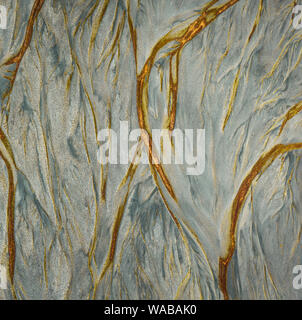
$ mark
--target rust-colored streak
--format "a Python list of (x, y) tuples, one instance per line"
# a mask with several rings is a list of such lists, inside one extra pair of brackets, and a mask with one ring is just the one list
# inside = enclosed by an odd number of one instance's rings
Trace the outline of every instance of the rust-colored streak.
[(284, 128), (288, 121), (294, 117), (300, 112), (302, 111), (302, 102), (299, 102), (290, 109), (286, 114), (282, 123), (279, 131), (279, 135), (281, 134)]
[[(170, 106), (169, 104), (168, 110), (170, 114), (169, 125), (169, 130), (172, 131), (174, 130), (176, 118), (177, 94), (178, 96), (178, 82), (179, 66), (180, 54), (180, 50), (178, 50), (176, 54), (171, 55), (170, 59), (170, 63), (169, 88), (169, 100)], [(175, 58), (175, 64), (174, 66), (173, 62)], [(173, 70), (174, 72), (175, 70), (175, 76), (174, 74)]]
[(14, 278), (15, 261), (16, 253), (15, 243), (14, 224), (15, 195), (15, 191), (13, 170), (12, 165), (17, 168), (11, 146), (5, 134), (0, 127), (0, 139), (11, 161), (9, 161), (5, 154), (0, 150), (0, 156), (3, 160), (7, 169), (8, 175), (8, 184), (9, 182), (7, 205), (7, 228), (8, 240), (9, 272), (9, 277), (12, 287), (12, 293), (14, 298), (16, 298), (13, 284)]
[[(93, 47), (94, 47), (97, 34), (98, 31), (105, 14), (108, 7), (110, 1), (108, 0), (104, 0), (103, 3), (103, 4), (93, 23), (92, 28), (92, 32), (90, 41), (88, 49), (88, 52), (89, 66), (91, 62), (91, 56)], [(98, 3), (97, 4), (98, 6)]]
[[(137, 76), (137, 111), (140, 128), (148, 132), (149, 138), (142, 137), (144, 142), (149, 149), (149, 159), (158, 158), (154, 150), (152, 150), (152, 140), (151, 131), (149, 127), (148, 114), (148, 84), (151, 71), (157, 54), (164, 46), (173, 41), (177, 42), (176, 48), (170, 53), (170, 59), (176, 56), (176, 75), (174, 80), (172, 69), (170, 72), (172, 72), (170, 79), (170, 93), (172, 102), (170, 116), (169, 128), (173, 130), (175, 126), (178, 83), (177, 74), (178, 76), (179, 55), (182, 48), (223, 12), (239, 1), (240, 0), (233, 0), (229, 1), (223, 5), (211, 8), (218, 0), (211, 1), (203, 8), (199, 17), (187, 27), (177, 32), (173, 30), (169, 32), (157, 42), (150, 54), (143, 67), (141, 72)], [(154, 166), (161, 178), (165, 186), (172, 198), (176, 201), (175, 193), (160, 163), (154, 164), (150, 163), (150, 166)], [(131, 22), (130, 24), (130, 28), (135, 57), (135, 61), (137, 61), (137, 48), (136, 35)], [(172, 68), (172, 61), (170, 60), (170, 68)], [(128, 14), (128, 21), (131, 21)]]
[(276, 158), (280, 155), (290, 151), (296, 150), (302, 148), (302, 143), (298, 143), (294, 144), (279, 144), (275, 146), (269, 151), (260, 157), (253, 167), (250, 172), (246, 177), (241, 184), (239, 189), (233, 201), (231, 209), (231, 215), (230, 217), (231, 221), (229, 233), (229, 242), (228, 246), (227, 253), (224, 257), (219, 257), (219, 282), (220, 288), (223, 294), (225, 299), (229, 299), (227, 288), (227, 274), (228, 266), (231, 260), (235, 250), (236, 244), (236, 229), (239, 216), (241, 210), (244, 204), (251, 185), (254, 180), (260, 172), (264, 172)]
[(30, 44), (32, 38), (33, 28), (34, 23), (43, 5), (45, 0), (36, 0), (32, 8), (30, 16), (28, 21), (24, 39), (21, 47), (18, 53), (5, 62), (4, 65), (7, 65), (16, 64), (16, 68), (9, 79), (11, 83), (11, 87), (9, 91), (5, 94), (3, 98), (4, 98), (9, 95), (11, 91), (16, 78), (17, 73), (21, 63), (23, 57), (26, 51)]
[(161, 164), (159, 163), (157, 155), (155, 149), (151, 147), (153, 146), (151, 134), (149, 128), (147, 117), (147, 114), (143, 112), (143, 95), (144, 97), (143, 79), (138, 78), (137, 85), (137, 110), (140, 128), (144, 130), (141, 135), (143, 141), (147, 147), (149, 151), (149, 160), (150, 166), (154, 166), (156, 170), (159, 174), (165, 186), (172, 198), (176, 201), (176, 197), (171, 184), (170, 184), (169, 180), (164, 171)]
[(12, 168), (8, 160), (0, 150), (0, 156), (3, 160), (6, 166), (8, 174), (9, 190), (8, 190), (7, 213), (7, 222), (8, 242), (9, 264), (9, 274), (10, 280), (12, 285), (13, 283), (15, 263), (15, 258), (16, 252), (15, 247), (14, 224), (14, 218), (15, 196), (15, 192), (13, 172)]
[(112, 263), (114, 258), (116, 246), (118, 234), (120, 228), (121, 222), (123, 215), (125, 205), (128, 198), (128, 192), (122, 204), (118, 209), (118, 211), (116, 219), (113, 227), (113, 231), (110, 248), (109, 253), (109, 262)]
[(32, 8), (29, 20), (27, 24), (27, 26), (24, 40), (22, 45), (18, 53), (7, 61), (4, 65), (9, 65), (15, 63), (19, 65), (26, 51), (30, 44), (32, 36), (33, 31), (33, 27), (35, 20), (37, 17), (43, 5), (45, 0), (36, 0)]
[(8, 140), (6, 136), (0, 126), (0, 139), (2, 142), (6, 150), (10, 156), (15, 167), (16, 167), (16, 165), (12, 149)]
[(99, 284), (102, 280), (109, 269), (111, 267), (113, 267), (113, 265), (115, 254), (118, 235), (121, 223), (123, 217), (126, 204), (128, 199), (131, 183), (132, 181), (137, 168), (137, 165), (133, 166), (131, 165), (128, 171), (126, 176), (129, 178), (126, 195), (125, 195), (118, 208), (114, 223), (113, 222), (113, 227), (110, 245), (109, 251), (103, 268), (97, 282), (94, 287), (93, 298), (95, 298), (96, 292)]
[(188, 42), (194, 38), (197, 35), (207, 26), (212, 22), (221, 14), (229, 8), (239, 1), (240, 0), (232, 0), (230, 1), (229, 1), (223, 5), (212, 8), (211, 8), (213, 4), (217, 2), (218, 1), (211, 1), (207, 7), (203, 10), (199, 18), (196, 19), (187, 29), (183, 37), (179, 39), (178, 40), (182, 47)]

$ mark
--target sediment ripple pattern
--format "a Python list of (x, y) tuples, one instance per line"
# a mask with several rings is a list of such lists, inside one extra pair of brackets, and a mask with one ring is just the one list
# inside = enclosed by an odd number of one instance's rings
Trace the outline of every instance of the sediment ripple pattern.
[[(302, 196), (302, 126), (302, 30), (294, 30), (292, 10), (299, 1), (283, 0), (68, 0), (2, 0), (8, 11), (7, 29), (0, 31), (0, 263), (8, 269), (8, 290), (0, 290), (0, 299), (302, 299), (302, 291), (292, 288), (293, 266), (301, 264)], [(145, 129), (138, 148), (153, 145), (152, 129), (205, 129), (205, 171), (202, 175), (188, 176), (184, 165), (168, 165), (151, 162), (158, 155), (148, 149), (149, 164), (122, 165), (100, 164), (97, 160), (99, 130), (109, 128), (119, 132), (120, 121), (128, 121), (131, 129)]]

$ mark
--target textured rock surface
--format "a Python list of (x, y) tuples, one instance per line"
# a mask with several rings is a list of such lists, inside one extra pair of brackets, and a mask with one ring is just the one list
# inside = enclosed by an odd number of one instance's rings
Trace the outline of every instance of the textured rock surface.
[[(292, 284), (294, 265), (301, 264), (302, 190), (302, 111), (302, 31), (292, 28), (292, 10), (297, 1), (287, 0), (241, 0), (237, 1), (173, 0), (15, 0), (2, 0), (8, 11), (8, 28), (0, 31), (1, 156), (0, 168), (0, 264), (7, 266), (10, 282), (7, 290), (0, 290), (0, 297), (4, 299), (184, 299), (302, 299), (302, 291), (294, 290)], [(121, 121), (129, 121), (131, 129), (172, 126), (175, 114), (175, 128), (204, 128), (206, 137), (205, 170), (201, 176), (188, 176), (183, 165), (162, 165), (167, 181), (154, 166), (100, 165), (97, 160), (99, 130), (110, 127), (118, 132)], [(176, 111), (171, 107), (177, 94)], [(140, 83), (144, 83), (145, 92), (139, 90)], [(146, 104), (146, 91), (150, 97)]]

